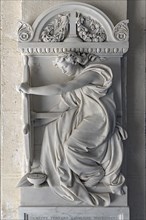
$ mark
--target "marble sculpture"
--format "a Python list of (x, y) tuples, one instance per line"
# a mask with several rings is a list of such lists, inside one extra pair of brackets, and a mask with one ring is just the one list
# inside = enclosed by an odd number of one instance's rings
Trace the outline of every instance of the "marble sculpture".
[[(112, 70), (107, 66), (99, 62), (96, 62), (96, 58), (87, 54), (72, 52), (66, 52), (58, 55), (58, 56), (53, 64), (63, 72), (59, 74), (65, 74), (71, 77), (70, 81), (60, 84), (54, 84), (38, 87), (30, 87), (27, 82), (20, 84), (19, 91), (25, 94), (51, 96), (60, 95), (60, 100), (58, 104), (51, 109), (49, 120), (45, 125), (45, 129), (44, 133), (40, 158), (40, 166), (30, 172), (37, 172), (46, 174), (48, 186), (60, 196), (72, 201), (82, 201), (92, 206), (102, 205), (107, 206), (110, 204), (110, 193), (121, 195), (123, 193), (123, 186), (125, 179), (120, 171), (123, 157), (123, 145), (122, 140), (126, 140), (126, 131), (116, 121), (116, 107), (112, 87), (112, 81), (113, 77)], [(99, 190), (99, 186), (102, 186), (102, 191)]]

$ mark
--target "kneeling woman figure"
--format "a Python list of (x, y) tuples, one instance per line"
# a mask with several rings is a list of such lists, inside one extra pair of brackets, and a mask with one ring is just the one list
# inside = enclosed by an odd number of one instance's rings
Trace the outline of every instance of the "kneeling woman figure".
[[(41, 171), (47, 174), (47, 181), (50, 187), (58, 194), (62, 197), (77, 202), (81, 201), (89, 205), (110, 205), (110, 193), (122, 194), (122, 186), (124, 182), (124, 178), (120, 171), (123, 156), (122, 139), (124, 139), (124, 132), (122, 128), (116, 124), (116, 110), (111, 87), (113, 78), (111, 69), (107, 66), (102, 64), (91, 64), (85, 67), (85, 60), (75, 52), (62, 54), (56, 59), (56, 66), (60, 68), (62, 72), (71, 77), (71, 80), (63, 84), (55, 84), (38, 87), (30, 87), (26, 84), (21, 84), (20, 89), (23, 93), (48, 96), (60, 95), (60, 101), (58, 106), (60, 114), (60, 116), (46, 125), (43, 138), (40, 165)], [(54, 112), (58, 110), (54, 108)]]

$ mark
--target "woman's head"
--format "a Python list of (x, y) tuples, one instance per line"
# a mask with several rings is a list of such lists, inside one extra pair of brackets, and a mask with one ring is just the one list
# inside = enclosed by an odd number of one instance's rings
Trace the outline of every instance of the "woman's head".
[(97, 55), (81, 53), (71, 52), (66, 52), (68, 53), (63, 53), (59, 55), (54, 63), (55, 66), (60, 68), (62, 71), (64, 73), (69, 76), (73, 75), (75, 74), (77, 70), (86, 65), (90, 61), (94, 61), (98, 58), (99, 60), (99, 57)]
[(74, 75), (76, 70), (79, 66), (79, 62), (78, 61), (79, 57), (75, 52), (71, 52), (69, 53), (64, 53), (59, 55), (54, 63), (56, 67), (59, 67), (62, 71), (64, 73), (70, 76), (70, 75)]

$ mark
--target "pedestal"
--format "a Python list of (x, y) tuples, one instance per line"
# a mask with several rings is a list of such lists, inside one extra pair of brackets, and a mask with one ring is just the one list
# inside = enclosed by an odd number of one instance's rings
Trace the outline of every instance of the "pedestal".
[(127, 204), (127, 186), (124, 187), (125, 194), (121, 196), (113, 195), (111, 197), (111, 203), (109, 207), (89, 207), (84, 203), (76, 204), (67, 200), (65, 200), (54, 193), (47, 187), (41, 187), (37, 189), (33, 187), (25, 187), (21, 188), (21, 205), (19, 208), (19, 219), (22, 220), (129, 220), (129, 208)]

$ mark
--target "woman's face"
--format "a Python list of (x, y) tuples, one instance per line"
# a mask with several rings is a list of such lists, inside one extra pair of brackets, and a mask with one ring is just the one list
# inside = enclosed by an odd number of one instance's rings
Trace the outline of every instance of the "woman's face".
[(61, 61), (63, 62), (58, 62), (57, 65), (62, 71), (63, 73), (69, 76), (71, 76), (75, 74), (75, 69), (76, 69), (74, 64), (72, 64), (66, 61)]

